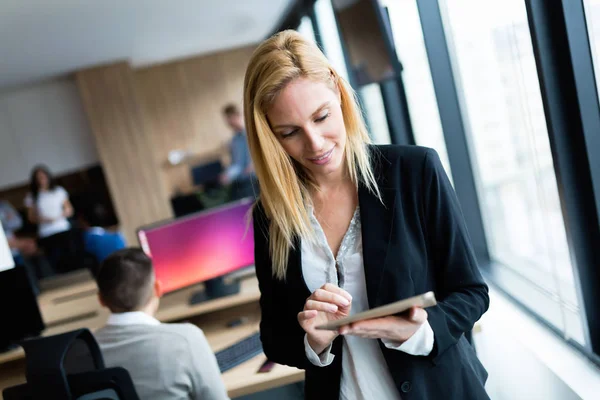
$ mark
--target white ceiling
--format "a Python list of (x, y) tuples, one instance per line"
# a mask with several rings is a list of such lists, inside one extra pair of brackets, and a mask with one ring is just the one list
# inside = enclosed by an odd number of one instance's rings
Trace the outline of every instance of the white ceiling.
[(136, 66), (152, 64), (257, 43), (275, 29), (294, 0), (0, 0), (0, 89), (65, 74), (82, 68), (126, 59)]

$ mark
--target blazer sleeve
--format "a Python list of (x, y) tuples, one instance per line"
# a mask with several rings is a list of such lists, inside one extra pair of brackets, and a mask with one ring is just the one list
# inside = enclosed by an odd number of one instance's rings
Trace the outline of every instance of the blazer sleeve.
[(310, 363), (306, 357), (304, 345), (304, 333), (297, 320), (297, 314), (286, 306), (287, 299), (276, 296), (274, 290), (277, 282), (272, 273), (272, 264), (269, 249), (269, 223), (259, 201), (253, 211), (253, 223), (255, 247), (255, 267), (261, 293), (260, 300), (261, 315), (260, 334), (263, 350), (268, 359), (279, 364), (287, 365), (302, 369), (310, 368)]
[(465, 332), (471, 330), (473, 326), (487, 310), (489, 305), (488, 289), (479, 270), (458, 200), (451, 184), (443, 168), (438, 155), (433, 149), (428, 149), (425, 155), (423, 169), (423, 202), (430, 257), (433, 261), (438, 305), (428, 309), (428, 320), (434, 332), (434, 346), (431, 356), (435, 359), (456, 343)]

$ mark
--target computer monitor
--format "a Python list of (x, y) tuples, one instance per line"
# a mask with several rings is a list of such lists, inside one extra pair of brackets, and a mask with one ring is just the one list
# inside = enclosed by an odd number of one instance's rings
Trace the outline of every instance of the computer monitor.
[(138, 239), (143, 250), (152, 259), (157, 279), (161, 281), (165, 294), (205, 281), (205, 291), (193, 295), (191, 303), (198, 302), (239, 292), (239, 282), (235, 281), (228, 285), (224, 284), (223, 276), (254, 264), (254, 246), (252, 225), (247, 218), (255, 199), (247, 198), (236, 202), (169, 221), (162, 222), (138, 229)]
[(219, 182), (219, 177), (223, 170), (223, 164), (219, 161), (215, 161), (208, 163), (204, 164), (195, 166), (191, 169), (192, 178), (194, 185), (200, 185), (215, 184)]

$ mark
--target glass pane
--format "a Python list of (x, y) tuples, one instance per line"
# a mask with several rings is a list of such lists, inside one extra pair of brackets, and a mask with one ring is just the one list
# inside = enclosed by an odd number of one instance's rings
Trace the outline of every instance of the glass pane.
[[(471, 147), (489, 248), (493, 259), (516, 272), (538, 290), (542, 291), (560, 306), (555, 317), (545, 317), (566, 335), (583, 344), (584, 338), (575, 288), (571, 261), (560, 203), (529, 29), (524, 0), (505, 0), (501, 2), (483, 2), (479, 0), (444, 0), (443, 5), (446, 33), (453, 58), (455, 76), (462, 95), (461, 104)], [(574, 318), (578, 323), (570, 323)]]
[(323, 47), (323, 51), (339, 75), (348, 81), (349, 77), (345, 59), (335, 17), (334, 11), (331, 0), (317, 0), (314, 6), (315, 13)]
[(583, 1), (590, 43), (594, 65), (597, 88), (600, 90), (600, 13), (600, 0), (585, 0)]
[(305, 16), (301, 18), (301, 22), (296, 30), (302, 35), (308, 39), (314, 42), (316, 42), (314, 29), (312, 23), (309, 16)]
[(391, 138), (383, 99), (380, 86), (378, 83), (372, 83), (361, 87), (358, 92), (361, 99), (363, 108), (365, 112), (369, 131), (373, 143), (378, 144), (391, 144)]
[(451, 172), (433, 84), (417, 7), (416, 0), (390, 0), (381, 2), (382, 6), (387, 6), (396, 50), (403, 68), (402, 77), (405, 88), (411, 122), (415, 138), (416, 144), (433, 148), (437, 151), (448, 175), (451, 176)]

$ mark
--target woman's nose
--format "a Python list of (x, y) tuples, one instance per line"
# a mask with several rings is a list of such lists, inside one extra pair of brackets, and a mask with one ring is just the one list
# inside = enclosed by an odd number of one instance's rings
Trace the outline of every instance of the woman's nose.
[(312, 129), (313, 130), (306, 130), (306, 143), (309, 148), (312, 152), (318, 152), (322, 150), (323, 150), (324, 140), (323, 136), (318, 132), (316, 130)]

